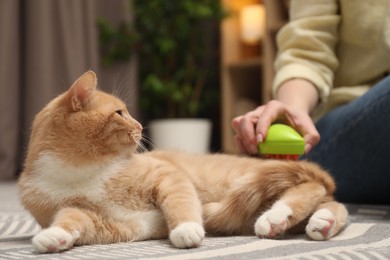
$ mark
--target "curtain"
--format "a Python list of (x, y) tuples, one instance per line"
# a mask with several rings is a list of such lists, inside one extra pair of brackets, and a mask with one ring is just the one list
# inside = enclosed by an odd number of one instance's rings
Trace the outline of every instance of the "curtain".
[(114, 88), (120, 88), (123, 95), (126, 99), (131, 113), (136, 117), (136, 80), (136, 64), (134, 59), (128, 62), (106, 68), (101, 65), (99, 54), (98, 35), (96, 22), (99, 17), (105, 17), (114, 24), (124, 21), (132, 21), (130, 1), (124, 0), (0, 0), (0, 180), (14, 179), (21, 170), (23, 161), (26, 151), (31, 124), (35, 114), (53, 98), (63, 92), (86, 70), (91, 69), (97, 73), (99, 88), (108, 92), (112, 92)]

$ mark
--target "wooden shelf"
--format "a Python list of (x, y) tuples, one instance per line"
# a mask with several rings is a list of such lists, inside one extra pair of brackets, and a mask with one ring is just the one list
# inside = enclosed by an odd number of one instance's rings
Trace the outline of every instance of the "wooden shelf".
[[(273, 63), (276, 53), (276, 43), (275, 38), (278, 31), (286, 22), (288, 13), (286, 6), (289, 1), (283, 0), (221, 0), (225, 8), (229, 10), (230, 15), (222, 22), (221, 29), (221, 66), (222, 118), (222, 147), (224, 152), (229, 153), (237, 153), (238, 151), (234, 143), (234, 132), (231, 126), (231, 122), (234, 117), (243, 114), (268, 101), (271, 97), (271, 86), (274, 74), (273, 67)], [(264, 4), (266, 11), (266, 16), (265, 35), (262, 40), (261, 45), (255, 46), (246, 45), (240, 41), (239, 16), (239, 12), (242, 7), (253, 3), (260, 4)]]
[(224, 152), (229, 153), (239, 153), (234, 143), (234, 132), (231, 126), (231, 122), (234, 117), (246, 112), (261, 102), (261, 80), (262, 62), (261, 49), (260, 45), (247, 45), (240, 40), (239, 13), (242, 7), (253, 4), (261, 4), (263, 0), (223, 0), (224, 6), (230, 10), (230, 14), (223, 22), (221, 28), (221, 46), (222, 52), (221, 59), (222, 107), (222, 147)]
[(282, 20), (278, 20), (271, 24), (270, 25), (268, 29), (270, 33), (275, 35), (284, 25), (286, 22), (285, 20), (281, 21)]
[(261, 68), (262, 64), (262, 60), (260, 56), (256, 57), (254, 57), (238, 61), (232, 62), (226, 65), (230, 68), (228, 69), (249, 69), (254, 67), (257, 68)]

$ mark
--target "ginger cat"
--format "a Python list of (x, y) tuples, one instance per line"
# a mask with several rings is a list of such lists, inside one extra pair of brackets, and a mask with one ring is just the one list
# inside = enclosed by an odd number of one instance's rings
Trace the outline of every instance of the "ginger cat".
[(130, 116), (124, 103), (119, 99), (96, 89), (97, 80), (94, 72), (88, 71), (77, 80), (68, 91), (51, 101), (35, 118), (24, 168), (18, 183), (22, 203), (44, 229), (32, 238), (33, 249), (41, 253), (63, 251), (79, 245), (166, 238), (177, 248), (199, 247), (206, 233), (222, 235), (254, 234), (259, 237), (271, 238), (281, 235), (290, 229), (306, 225), (306, 234), (313, 240), (325, 240), (335, 235), (345, 226), (348, 214), (346, 208), (331, 197), (336, 187), (331, 177), (317, 165), (307, 162), (267, 160), (219, 154), (205, 155), (194, 155), (181, 152), (170, 152), (158, 151), (141, 153), (137, 152), (142, 136), (142, 126)]

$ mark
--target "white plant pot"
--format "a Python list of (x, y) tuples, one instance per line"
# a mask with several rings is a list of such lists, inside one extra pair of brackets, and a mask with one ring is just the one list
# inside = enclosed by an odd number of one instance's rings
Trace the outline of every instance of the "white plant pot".
[(185, 151), (195, 153), (205, 153), (209, 152), (211, 137), (211, 121), (206, 119), (162, 119), (160, 120), (154, 120), (150, 122), (149, 129), (152, 143), (155, 149), (160, 150), (174, 150)]

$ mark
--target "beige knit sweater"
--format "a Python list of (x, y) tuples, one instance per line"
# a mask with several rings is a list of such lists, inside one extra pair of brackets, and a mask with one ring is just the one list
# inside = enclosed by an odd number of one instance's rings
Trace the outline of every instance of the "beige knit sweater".
[(273, 94), (281, 83), (292, 78), (303, 78), (312, 82), (318, 89), (320, 96), (320, 104), (315, 111), (315, 117), (319, 117), (323, 113), (339, 105), (346, 103), (363, 94), (374, 84), (390, 72), (390, 0), (292, 0), (290, 4), (290, 22), (279, 31), (277, 38), (279, 52), (275, 61), (276, 75), (273, 86)]

